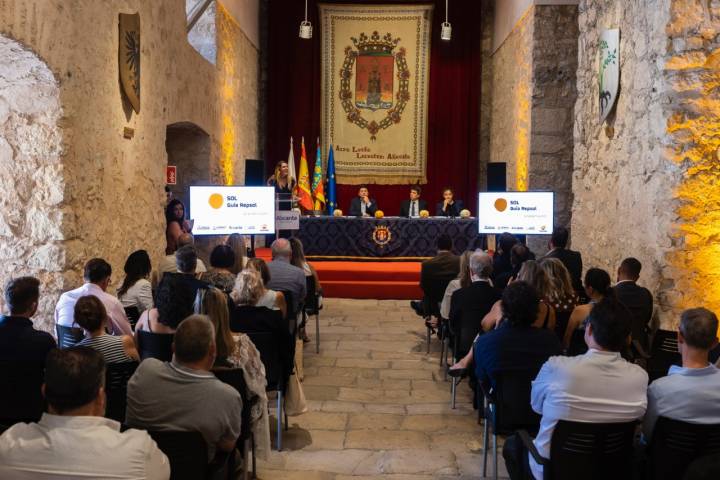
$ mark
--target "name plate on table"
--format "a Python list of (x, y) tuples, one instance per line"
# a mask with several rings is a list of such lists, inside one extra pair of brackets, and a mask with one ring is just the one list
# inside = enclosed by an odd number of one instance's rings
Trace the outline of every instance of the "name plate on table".
[(300, 226), (300, 212), (292, 211), (276, 211), (276, 226), (277, 230), (299, 230)]

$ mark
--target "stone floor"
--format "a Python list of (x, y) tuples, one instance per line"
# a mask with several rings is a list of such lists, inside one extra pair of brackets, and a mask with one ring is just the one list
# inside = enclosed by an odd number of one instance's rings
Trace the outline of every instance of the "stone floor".
[[(457, 409), (450, 409), (450, 383), (445, 381), (439, 365), (439, 342), (433, 337), (433, 353), (425, 354), (425, 330), (421, 319), (411, 310), (407, 301), (327, 299), (320, 316), (321, 342), (320, 354), (315, 354), (314, 322), (308, 330), (313, 341), (304, 350), (304, 389), (308, 402), (309, 412), (289, 419), (290, 429), (283, 434), (283, 452), (273, 451), (268, 461), (258, 463), (258, 476), (262, 479), (305, 479), (314, 480), (379, 479), (397, 480), (442, 478), (447, 479), (482, 478), (482, 428), (471, 405), (471, 394), (465, 380), (458, 386)], [(508, 477), (500, 456), (500, 477)]]

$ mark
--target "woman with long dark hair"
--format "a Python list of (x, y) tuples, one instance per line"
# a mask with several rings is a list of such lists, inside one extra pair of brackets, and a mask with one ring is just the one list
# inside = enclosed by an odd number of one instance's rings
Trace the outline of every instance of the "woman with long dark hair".
[(166, 228), (166, 236), (167, 244), (165, 254), (169, 255), (173, 254), (177, 249), (177, 242), (179, 237), (184, 233), (191, 233), (192, 229), (192, 222), (185, 219), (185, 206), (179, 199), (172, 199), (167, 205), (165, 213), (167, 225)]
[[(578, 341), (583, 337), (585, 326), (585, 322), (595, 304), (606, 298), (611, 300), (615, 300), (615, 295), (612, 289), (610, 275), (604, 270), (597, 268), (591, 268), (586, 272), (584, 280), (584, 289), (586, 294), (591, 301), (587, 304), (576, 306), (573, 310), (567, 325), (563, 341), (563, 345), (571, 356), (581, 353), (587, 349), (583, 342)], [(577, 340), (573, 343), (574, 336)]]
[(138, 250), (131, 253), (127, 259), (124, 266), (125, 277), (121, 285), (117, 291), (117, 296), (124, 308), (136, 307), (140, 313), (153, 307), (152, 287), (149, 278), (151, 270), (151, 260), (146, 250)]

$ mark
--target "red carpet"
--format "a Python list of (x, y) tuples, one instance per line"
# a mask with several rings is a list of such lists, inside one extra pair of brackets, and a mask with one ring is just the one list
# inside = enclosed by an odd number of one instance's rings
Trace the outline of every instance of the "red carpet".
[[(393, 299), (408, 300), (422, 298), (422, 292), (419, 286), (420, 268), (420, 262), (363, 262), (341, 261), (320, 261), (311, 263), (318, 273), (325, 297), (332, 298), (383, 299)], [(270, 261), (270, 250), (266, 248), (260, 248), (255, 251), (257, 256), (266, 260)]]

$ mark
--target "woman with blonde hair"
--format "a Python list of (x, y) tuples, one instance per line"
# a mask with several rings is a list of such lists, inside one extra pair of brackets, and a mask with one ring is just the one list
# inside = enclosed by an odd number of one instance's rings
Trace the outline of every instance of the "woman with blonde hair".
[(194, 306), (195, 313), (207, 315), (213, 324), (216, 332), (216, 359), (215, 366), (237, 368), (242, 368), (244, 378), (251, 396), (258, 397), (251, 411), (251, 428), (254, 435), (258, 454), (261, 458), (266, 459), (270, 449), (270, 435), (266, 388), (266, 372), (259, 353), (253, 343), (247, 335), (240, 333), (233, 334), (230, 329), (227, 296), (217, 288), (212, 287), (207, 289), (199, 289)]
[(248, 263), (247, 250), (245, 239), (241, 234), (234, 233), (229, 235), (225, 243), (225, 244), (231, 248), (234, 254), (234, 263), (228, 270), (236, 276)]
[[(546, 297), (550, 290), (550, 283), (547, 275), (537, 262), (532, 260), (528, 260), (523, 263), (517, 276), (513, 281), (523, 281), (532, 286), (540, 298), (540, 302), (536, 321), (531, 326), (538, 328), (545, 328), (554, 331), (556, 321), (555, 310), (549, 303)], [(502, 320), (502, 312), (499, 300), (487, 315), (483, 318), (482, 323), (483, 330), (488, 331), (497, 327)]]
[(562, 340), (571, 314), (578, 302), (578, 297), (572, 285), (572, 281), (569, 272), (562, 262), (556, 258), (544, 258), (538, 262), (541, 268), (545, 271), (548, 278), (549, 288), (545, 298), (555, 310), (556, 316), (556, 324), (555, 331)]
[[(287, 314), (287, 307), (284, 294), (266, 287), (270, 280), (270, 273), (266, 263), (262, 258), (253, 258), (248, 261), (247, 267), (245, 271), (254, 271), (259, 275), (259, 279), (262, 285), (260, 287), (255, 283), (248, 287), (253, 289), (259, 293), (261, 297), (254, 304), (246, 303), (247, 305), (258, 306), (263, 306), (275, 310), (280, 310), (284, 318)], [(236, 287), (240, 286), (240, 274), (236, 280)], [(239, 293), (239, 288), (235, 288), (238, 292), (234, 295), (239, 295)], [(232, 298), (237, 302), (237, 298)], [(256, 282), (253, 278), (252, 282)]]

